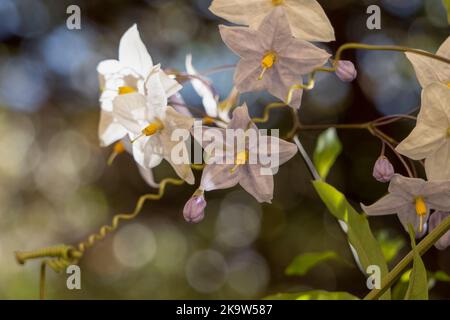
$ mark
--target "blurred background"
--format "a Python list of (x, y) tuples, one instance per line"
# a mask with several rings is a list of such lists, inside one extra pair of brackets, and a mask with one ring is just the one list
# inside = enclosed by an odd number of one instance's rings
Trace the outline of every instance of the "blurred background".
[[(30, 250), (59, 243), (71, 244), (79, 242), (110, 220), (114, 213), (131, 212), (139, 195), (153, 191), (141, 178), (132, 159), (127, 155), (120, 155), (110, 168), (105, 164), (111, 150), (99, 148), (97, 133), (99, 116), (97, 64), (100, 60), (117, 58), (119, 38), (135, 22), (154, 61), (165, 67), (183, 71), (186, 54), (192, 53), (194, 66), (200, 71), (237, 62), (237, 58), (221, 42), (217, 25), (225, 22), (208, 12), (209, 0), (108, 0), (102, 1), (0, 0), (0, 299), (34, 299), (38, 297), (39, 264), (36, 260), (19, 267), (14, 258), (14, 250)], [(198, 299), (258, 299), (273, 293), (313, 290), (348, 291), (361, 297), (367, 293), (364, 277), (356, 267), (342, 231), (314, 192), (308, 172), (300, 157), (296, 156), (281, 168), (275, 179), (275, 195), (272, 205), (260, 205), (240, 188), (207, 193), (206, 219), (198, 225), (187, 224), (182, 217), (182, 208), (196, 187), (169, 187), (162, 201), (147, 203), (138, 219), (123, 224), (121, 228), (87, 253), (81, 262), (82, 290), (66, 290), (66, 275), (48, 271), (47, 297), (65, 299)], [(342, 83), (332, 74), (320, 75), (316, 88), (305, 94), (300, 115), (304, 123), (353, 123), (372, 120), (383, 115), (415, 111), (420, 104), (420, 89), (411, 66), (402, 53), (352, 52), (346, 53), (345, 58), (355, 62), (359, 73), (357, 81), (351, 84)], [(446, 13), (440, 0), (387, 0), (381, 1), (349, 0), (321, 2), (335, 29), (337, 41), (321, 46), (333, 52), (344, 42), (362, 42), (372, 44), (394, 44), (415, 47), (435, 52), (449, 34)], [(371, 176), (372, 166), (380, 152), (381, 143), (365, 131), (339, 131), (344, 150), (333, 169), (328, 180), (347, 195), (359, 210), (358, 202), (371, 203), (384, 194), (387, 186), (377, 182)], [(393, 266), (409, 249), (408, 241), (396, 216), (370, 218), (370, 223)], [(335, 251), (343, 259), (324, 263), (302, 276), (288, 276), (283, 272), (295, 256), (308, 252), (320, 252), (325, 250)], [(423, 257), (429, 270), (450, 273), (450, 250), (439, 252), (433, 248)], [(224, 99), (231, 89), (233, 69), (210, 75), (215, 87)], [(253, 115), (259, 115), (264, 105), (274, 100), (265, 93), (244, 95), (240, 101), (247, 101)], [(382, 8), (382, 30), (366, 29), (366, 8), (373, 3)], [(67, 30), (66, 7), (76, 3), (81, 9), (81, 30)], [(290, 129), (289, 112), (279, 110), (273, 112), (268, 127), (280, 127), (282, 133)], [(450, 298), (449, 282), (437, 281), (431, 291), (431, 298)], [(413, 123), (402, 122), (385, 130), (400, 140), (411, 130)], [(187, 83), (181, 94), (190, 106), (201, 108), (201, 100)], [(300, 136), (308, 151), (312, 152), (319, 132), (304, 132)], [(168, 165), (163, 164), (154, 171), (158, 180), (175, 174)], [(402, 166), (388, 153), (397, 170), (402, 173)]]

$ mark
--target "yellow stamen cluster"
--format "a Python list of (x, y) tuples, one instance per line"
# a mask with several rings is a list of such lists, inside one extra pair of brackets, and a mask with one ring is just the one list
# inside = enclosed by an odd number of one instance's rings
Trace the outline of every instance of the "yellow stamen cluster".
[(132, 87), (128, 86), (122, 86), (118, 88), (119, 95), (122, 95), (136, 92), (136, 89)]
[(271, 0), (273, 5), (276, 6), (280, 5), (285, 1), (283, 0)]
[(113, 152), (117, 154), (120, 154), (124, 152), (125, 151), (125, 147), (123, 143), (120, 141), (116, 143), (115, 143), (113, 148)]
[(450, 89), (450, 82), (448, 82), (447, 85)]
[(423, 220), (427, 213), (427, 206), (423, 198), (424, 197), (419, 196), (415, 198), (415, 205), (416, 213), (419, 217), (420, 218), (419, 233), (422, 233), (423, 229), (424, 222)]
[(263, 69), (259, 77), (258, 76), (258, 80), (262, 80), (263, 77), (266, 70), (272, 68), (276, 61), (277, 57), (275, 53), (273, 52), (267, 52), (263, 57), (261, 63), (261, 65)]
[(247, 161), (249, 157), (247, 149), (242, 151), (238, 152), (236, 156), (235, 165), (230, 171), (232, 173), (234, 173), (237, 168), (241, 165), (244, 165)]
[(143, 134), (146, 136), (150, 136), (154, 134), (160, 130), (164, 128), (164, 127), (161, 121), (157, 120), (148, 125), (147, 127), (142, 130), (142, 134)]

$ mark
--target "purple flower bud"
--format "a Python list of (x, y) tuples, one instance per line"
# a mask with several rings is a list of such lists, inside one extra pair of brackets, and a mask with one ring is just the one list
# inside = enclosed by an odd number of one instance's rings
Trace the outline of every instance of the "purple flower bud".
[(388, 159), (384, 156), (380, 156), (375, 163), (373, 170), (373, 176), (377, 181), (385, 183), (390, 181), (395, 173), (394, 170), (393, 166)]
[(345, 82), (352, 82), (357, 76), (357, 71), (354, 65), (351, 61), (345, 60), (340, 60), (342, 61), (338, 61), (335, 72), (339, 79)]
[(186, 203), (183, 210), (183, 215), (186, 221), (190, 223), (197, 223), (203, 220), (204, 216), (204, 210), (207, 204), (203, 194), (203, 191), (196, 191), (193, 195)]
[[(436, 228), (441, 222), (449, 216), (450, 216), (450, 212), (446, 212), (436, 211), (431, 216), (429, 222), (429, 232), (430, 232)], [(450, 231), (448, 231), (435, 243), (435, 247), (440, 250), (443, 250), (450, 246)]]

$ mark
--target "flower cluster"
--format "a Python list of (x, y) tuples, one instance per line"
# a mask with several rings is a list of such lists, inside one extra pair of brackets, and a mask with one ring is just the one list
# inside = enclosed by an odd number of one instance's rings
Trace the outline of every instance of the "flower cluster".
[[(276, 137), (261, 134), (249, 115), (247, 105), (236, 106), (238, 93), (266, 90), (296, 110), (301, 106), (303, 77), (321, 68), (330, 61), (338, 78), (344, 81), (352, 81), (358, 76), (353, 62), (344, 60), (331, 61), (330, 54), (309, 41), (325, 42), (334, 40), (334, 30), (317, 1), (271, 0), (236, 1), (226, 0), (214, 0), (209, 8), (216, 15), (243, 26), (219, 26), (219, 32), (225, 44), (240, 57), (234, 76), (235, 91), (232, 98), (225, 101), (229, 106), (224, 109), (208, 79), (197, 72), (192, 64), (192, 56), (186, 56), (186, 74), (166, 73), (159, 64), (154, 65), (151, 57), (141, 39), (135, 24), (120, 39), (118, 60), (108, 60), (100, 62), (98, 69), (102, 92), (100, 98), (101, 109), (99, 136), (102, 147), (115, 143), (112, 158), (125, 150), (132, 154), (143, 177), (151, 187), (157, 187), (152, 171), (163, 159), (168, 161), (178, 176), (190, 184), (195, 184), (188, 150), (191, 136), (204, 148), (204, 165), (199, 187), (185, 205), (183, 215), (188, 222), (198, 222), (203, 219), (206, 205), (205, 192), (233, 187), (238, 184), (259, 202), (272, 202), (274, 187), (273, 177), (279, 166), (293, 157), (297, 150), (295, 145)], [(450, 185), (450, 65), (422, 55), (408, 52), (407, 57), (412, 63), (422, 88), (422, 105), (414, 131), (395, 148), (397, 152), (413, 160), (424, 160), (428, 181), (396, 174), (393, 166), (383, 152), (374, 165), (373, 176), (380, 182), (390, 182), (388, 195), (371, 206), (362, 206), (368, 215), (397, 214), (406, 230), (411, 223), (419, 237), (426, 232), (431, 209), (436, 211), (431, 217), (431, 230), (450, 210), (449, 194)], [(180, 91), (182, 86), (177, 80), (189, 80), (202, 100), (205, 113), (198, 123), (186, 106)], [(437, 52), (439, 56), (450, 57), (450, 37)], [(450, 244), (448, 234), (439, 244), (440, 249)], [(230, 129), (237, 132), (230, 141), (226, 134)], [(276, 157), (276, 164), (261, 160), (268, 157)], [(185, 130), (179, 140), (179, 130)]]
[[(422, 87), (422, 103), (415, 127), (409, 136), (402, 141), (396, 149), (399, 153), (413, 160), (423, 160), (428, 181), (414, 178), (407, 178), (396, 175), (391, 179), (393, 172), (392, 166), (385, 157), (378, 160), (374, 169), (374, 176), (377, 180), (385, 182), (390, 181), (389, 194), (370, 206), (363, 206), (364, 211), (369, 215), (397, 214), (404, 227), (408, 231), (408, 224), (413, 225), (417, 236), (425, 235), (430, 210), (435, 210), (430, 219), (430, 231), (432, 231), (443, 218), (449, 214), (450, 210), (450, 65), (440, 61), (414, 53), (405, 53), (413, 65), (419, 82)], [(450, 59), (450, 36), (438, 50), (437, 55)], [(450, 246), (450, 231), (436, 243), (436, 248), (443, 249)]]

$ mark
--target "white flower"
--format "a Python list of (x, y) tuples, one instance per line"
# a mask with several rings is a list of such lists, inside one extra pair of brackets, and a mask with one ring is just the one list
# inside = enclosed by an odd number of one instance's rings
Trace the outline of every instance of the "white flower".
[(335, 40), (334, 31), (332, 26), (321, 6), (317, 1), (313, 0), (214, 0), (209, 9), (216, 15), (236, 24), (247, 25), (256, 30), (262, 21), (267, 16), (277, 7), (282, 7), (286, 14), (289, 24), (294, 36), (300, 39), (310, 41), (319, 41), (326, 42)]
[[(407, 58), (411, 61), (415, 70), (420, 85), (424, 88), (433, 83), (437, 82), (442, 83), (446, 85), (450, 85), (450, 64), (445, 63), (435, 59), (421, 55), (413, 53), (406, 53)], [(446, 58), (450, 58), (450, 37), (448, 37), (440, 47), (436, 54)]]
[(171, 165), (179, 176), (190, 184), (194, 183), (194, 178), (190, 166), (186, 145), (182, 142), (181, 149), (183, 158), (181, 162), (174, 159), (172, 153), (175, 148), (180, 146), (180, 141), (172, 140), (172, 133), (177, 129), (183, 129), (188, 133), (193, 124), (194, 119), (176, 112), (172, 107), (167, 106), (167, 98), (160, 78), (157, 71), (149, 76), (145, 84), (147, 92), (147, 95), (135, 92), (117, 96), (113, 102), (113, 113), (118, 123), (124, 127), (129, 136), (132, 141), (132, 151), (134, 158), (138, 164), (144, 168), (153, 168), (160, 164), (162, 159), (166, 159)]
[(101, 111), (99, 129), (99, 137), (102, 146), (107, 146), (114, 142), (123, 138), (127, 133), (125, 129), (117, 120), (112, 112), (113, 108), (113, 100), (121, 93), (139, 92), (145, 95), (148, 88), (144, 84), (150, 74), (158, 73), (159, 79), (163, 86), (167, 96), (171, 96), (181, 89), (181, 85), (173, 79), (168, 76), (161, 70), (159, 65), (154, 66), (152, 59), (141, 39), (136, 25), (134, 25), (125, 32), (120, 41), (119, 48), (119, 59), (115, 60), (111, 59), (100, 62), (97, 68), (99, 75), (100, 87), (102, 92), (100, 97)]
[(433, 83), (424, 89), (422, 95), (422, 106), (417, 121), (417, 125), (408, 137), (397, 146), (396, 150), (400, 153), (412, 159), (417, 160), (425, 159), (425, 167), (427, 176), (429, 180), (450, 180), (450, 87), (439, 83)]

